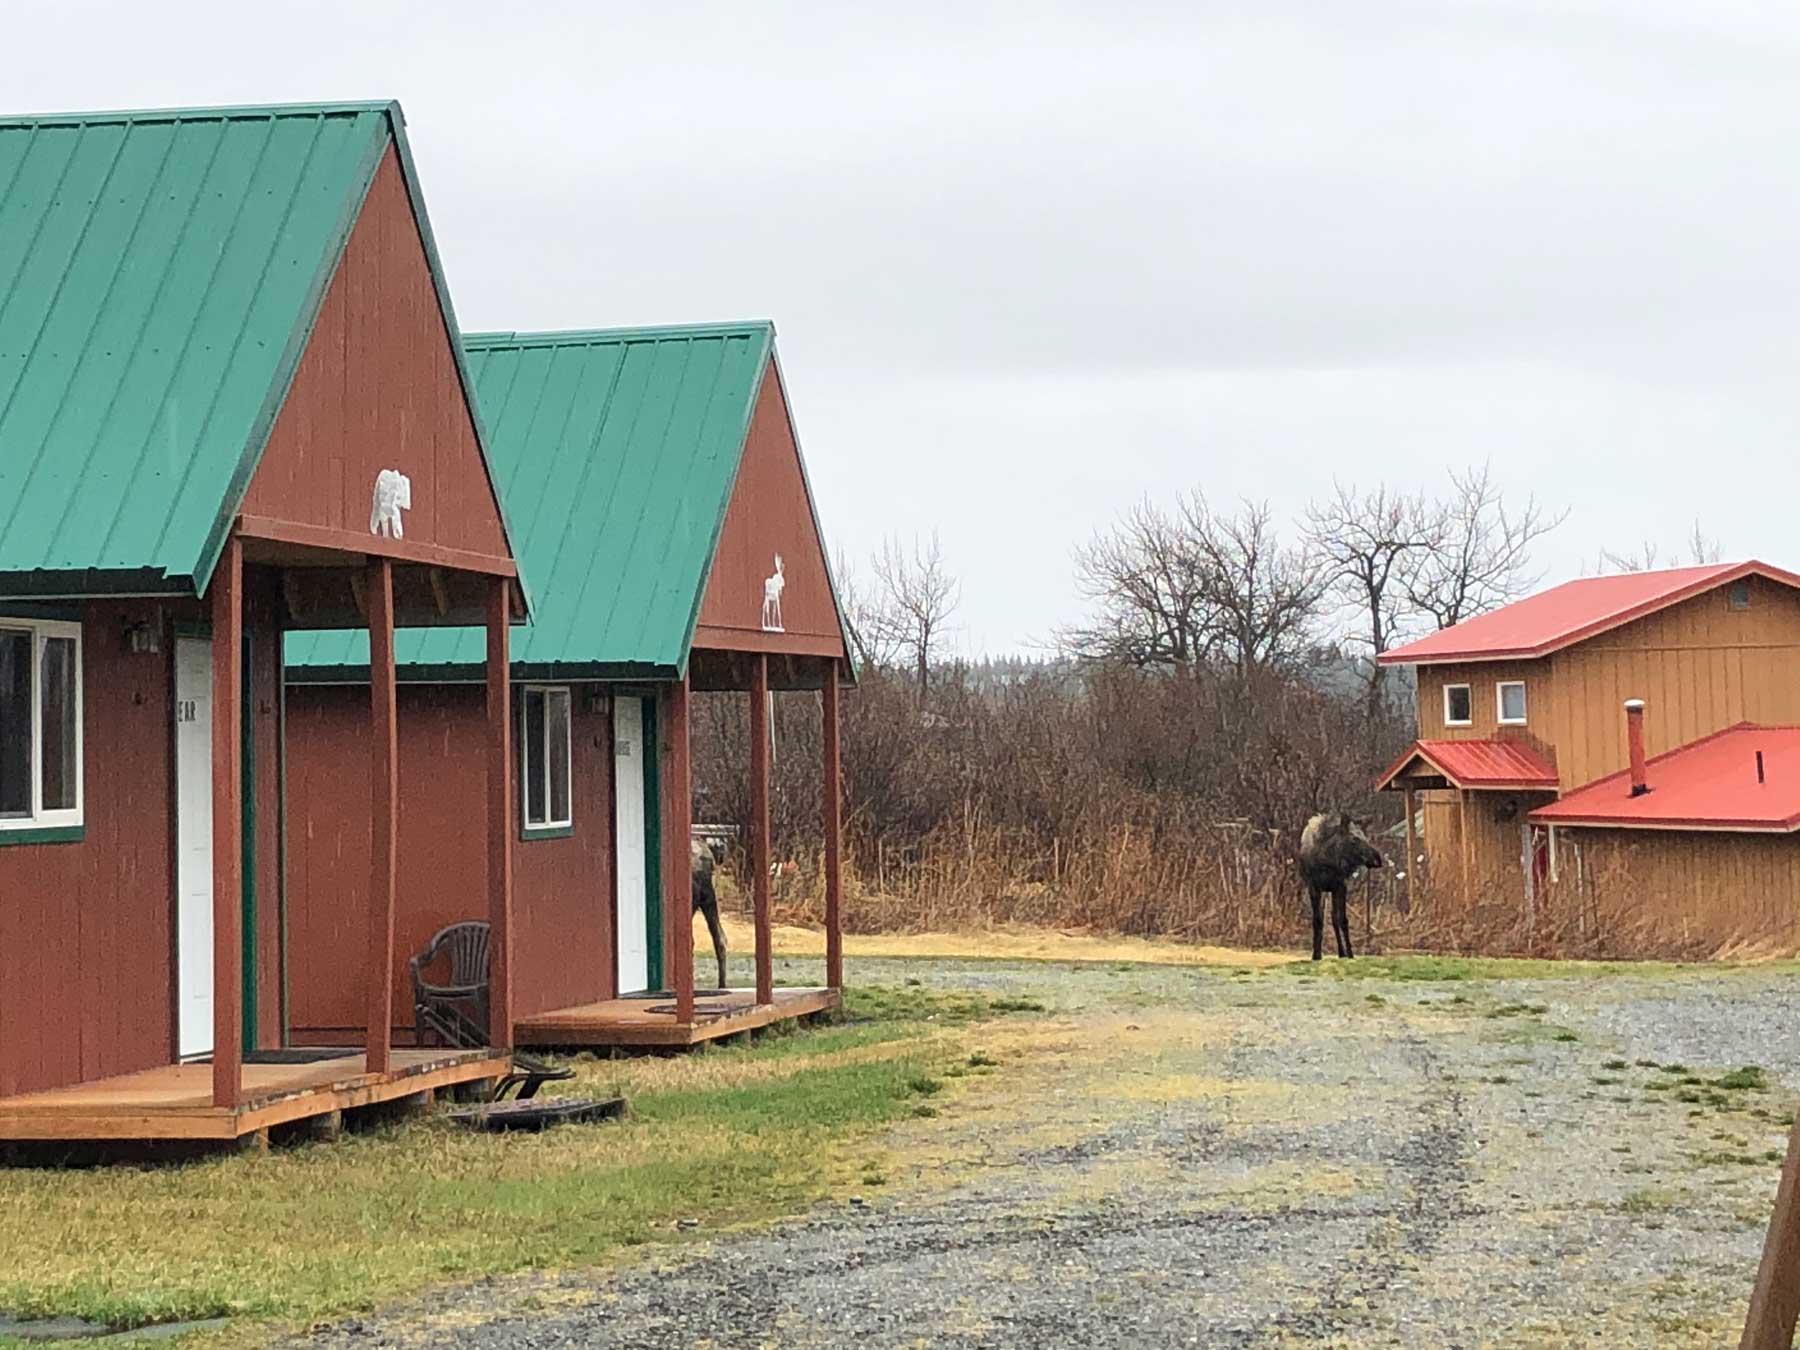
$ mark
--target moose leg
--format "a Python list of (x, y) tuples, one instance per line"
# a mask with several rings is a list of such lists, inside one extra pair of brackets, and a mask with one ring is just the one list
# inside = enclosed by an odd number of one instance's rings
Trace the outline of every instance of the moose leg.
[(1313, 961), (1322, 960), (1323, 913), (1321, 892), (1316, 888), (1309, 887), (1312, 911)]
[(721, 923), (716, 893), (711, 878), (695, 881), (693, 901), (694, 909), (703, 914), (709, 931), (716, 959), (718, 975), (718, 987), (722, 990), (726, 988), (726, 945)]
[(1353, 955), (1347, 905), (1347, 892), (1341, 888), (1333, 892), (1333, 925), (1337, 937), (1339, 958), (1349, 958)]

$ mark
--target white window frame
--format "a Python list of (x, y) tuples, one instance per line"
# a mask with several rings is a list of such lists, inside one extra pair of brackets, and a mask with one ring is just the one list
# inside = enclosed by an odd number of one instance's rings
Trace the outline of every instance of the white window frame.
[[(519, 806), (522, 833), (531, 834), (571, 829), (573, 825), (573, 719), (574, 707), (571, 686), (532, 684), (519, 686), (519, 733), (520, 755)], [(569, 773), (564, 792), (569, 812), (565, 818), (557, 819), (548, 817), (555, 794), (551, 791), (549, 755), (540, 753), (541, 765), (535, 761), (528, 731), (527, 705), (529, 697), (535, 695), (546, 698), (545, 735), (549, 734), (548, 700), (559, 696), (568, 706), (568, 716), (565, 720), (565, 764)], [(543, 775), (543, 802), (547, 818), (536, 822), (530, 819), (530, 776), (539, 770)]]
[[(1495, 687), (1496, 711), (1496, 725), (1522, 726), (1528, 723), (1529, 705), (1525, 679), (1497, 681)], [(1505, 715), (1504, 698), (1504, 690), (1515, 686), (1520, 690), (1522, 699), (1526, 702), (1525, 714), (1515, 718), (1510, 718)]]
[[(85, 788), (84, 670), (82, 628), (79, 622), (18, 619), (0, 616), (0, 632), (27, 632), (31, 634), (31, 677), (32, 699), (31, 724), (30, 814), (26, 816), (0, 816), (0, 832), (80, 827), (84, 824)], [(43, 805), (43, 686), (41, 670), (45, 641), (52, 639), (72, 639), (74, 643), (75, 692), (75, 807), (46, 810)]]
[[(1442, 688), (1443, 708), (1443, 722), (1446, 727), (1464, 727), (1473, 725), (1473, 709), (1472, 686), (1467, 682), (1446, 683)], [(1450, 692), (1455, 689), (1461, 689), (1469, 693), (1469, 717), (1461, 719), (1452, 718), (1450, 714)]]

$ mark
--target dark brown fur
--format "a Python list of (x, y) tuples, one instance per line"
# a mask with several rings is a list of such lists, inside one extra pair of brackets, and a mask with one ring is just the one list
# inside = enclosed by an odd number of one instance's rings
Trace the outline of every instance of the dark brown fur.
[(1346, 897), (1349, 884), (1362, 869), (1384, 867), (1384, 858), (1369, 840), (1361, 825), (1345, 813), (1325, 813), (1311, 817), (1302, 834), (1296, 864), (1302, 883), (1307, 887), (1312, 906), (1313, 960), (1322, 960), (1323, 915), (1322, 900), (1325, 894), (1332, 896), (1332, 922), (1340, 958), (1353, 957)]
[(710, 841), (694, 840), (691, 846), (692, 864), (692, 911), (704, 914), (713, 944), (717, 964), (718, 986), (722, 991), (726, 986), (726, 945), (721, 923), (714, 879), (715, 865), (723, 860), (725, 850), (723, 842), (715, 839)]

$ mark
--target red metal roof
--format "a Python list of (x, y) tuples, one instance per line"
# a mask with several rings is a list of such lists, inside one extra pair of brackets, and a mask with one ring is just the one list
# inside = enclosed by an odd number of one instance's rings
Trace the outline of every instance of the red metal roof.
[[(1800, 726), (1760, 726), (1746, 721), (1648, 760), (1646, 776), (1651, 790), (1640, 797), (1631, 797), (1629, 769), (1591, 783), (1529, 814), (1533, 823), (1662, 829), (1706, 829), (1785, 832), (1800, 828)], [(1763, 753), (1764, 782), (1757, 782), (1756, 751)]]
[(1453, 661), (1535, 658), (1753, 573), (1800, 589), (1800, 575), (1753, 560), (1749, 561), (1574, 579), (1381, 654), (1382, 664), (1416, 664)]
[(1458, 788), (1529, 790), (1555, 790), (1559, 784), (1556, 771), (1525, 744), (1515, 740), (1419, 740), (1410, 747), (1377, 779), (1377, 790), (1384, 789), (1414, 760), (1422, 760)]

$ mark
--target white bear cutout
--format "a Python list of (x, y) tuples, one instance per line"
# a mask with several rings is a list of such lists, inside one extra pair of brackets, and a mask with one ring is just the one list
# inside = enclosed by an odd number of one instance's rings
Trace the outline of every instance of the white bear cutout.
[(386, 535), (398, 539), (404, 535), (401, 511), (411, 509), (410, 477), (391, 469), (382, 469), (377, 476), (373, 487), (372, 507), (369, 530), (372, 535)]

